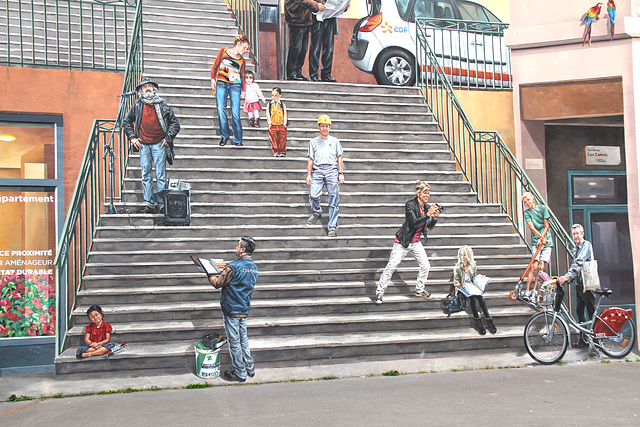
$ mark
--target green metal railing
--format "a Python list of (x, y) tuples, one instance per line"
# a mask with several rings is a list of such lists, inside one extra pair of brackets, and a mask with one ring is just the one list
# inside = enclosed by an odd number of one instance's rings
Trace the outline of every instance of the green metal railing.
[[(418, 86), (444, 134), (453, 156), (465, 178), (477, 194), (478, 202), (500, 205), (502, 212), (507, 215), (513, 226), (525, 243), (531, 248), (530, 240), (526, 238), (528, 228), (524, 221), (521, 197), (524, 192), (531, 192), (538, 204), (546, 204), (540, 194), (497, 132), (475, 131), (459, 101), (447, 76), (428, 42), (429, 38), (426, 32), (428, 28), (426, 20), (416, 19), (417, 51), (416, 64), (425, 64), (422, 72), (418, 74)], [(574, 242), (551, 211), (550, 226), (554, 248), (555, 259), (552, 259), (552, 270), (564, 272), (570, 263)]]
[[(421, 27), (422, 33), (428, 40), (443, 70), (454, 88), (473, 89), (512, 89), (511, 53), (504, 43), (504, 30), (510, 25), (502, 22), (485, 22), (430, 18), (417, 18), (416, 25)], [(418, 63), (426, 68), (426, 63)]]
[(246, 35), (249, 40), (251, 46), (250, 51), (255, 63), (255, 69), (254, 71), (258, 77), (260, 73), (260, 60), (259, 37), (259, 15), (261, 11), (261, 6), (257, 0), (225, 0), (229, 5), (235, 17), (240, 33)]
[[(76, 308), (78, 292), (82, 289), (84, 276), (93, 240), (96, 235), (101, 213), (105, 213), (105, 201), (121, 200), (124, 177), (128, 163), (130, 147), (120, 125), (124, 116), (135, 100), (124, 96), (116, 120), (95, 120), (78, 175), (76, 186), (69, 207), (55, 258), (57, 310), (56, 354), (60, 354), (67, 345), (67, 334), (73, 323), (73, 312)], [(143, 62), (142, 47), (142, 0), (138, 0), (127, 56), (123, 93), (133, 90), (142, 77)], [(111, 179), (110, 168), (114, 172)]]
[(0, 31), (6, 39), (6, 46), (0, 46), (0, 65), (13, 66), (36, 66), (59, 67), (73, 69), (93, 69), (113, 71), (124, 71), (125, 60), (129, 47), (128, 35), (135, 19), (135, 0), (114, 0), (110, 1), (90, 0), (6, 0), (0, 14)]

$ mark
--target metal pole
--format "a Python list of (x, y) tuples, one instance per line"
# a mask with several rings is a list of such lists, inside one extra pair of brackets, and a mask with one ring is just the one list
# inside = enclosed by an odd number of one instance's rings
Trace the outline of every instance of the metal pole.
[(283, 35), (282, 29), (281, 6), (281, 0), (278, 0), (277, 7), (277, 20), (276, 43), (276, 47), (278, 54), (278, 66), (278, 80), (285, 80), (285, 53), (284, 48), (286, 45), (285, 41), (282, 39)]
[(104, 150), (103, 161), (109, 154), (109, 164), (110, 198), (110, 202), (107, 214), (113, 214), (117, 213), (114, 203), (115, 193), (114, 194), (115, 176), (115, 170), (114, 163), (115, 157), (113, 147), (113, 142), (114, 138), (115, 130), (118, 125), (118, 120), (120, 116), (123, 105), (123, 95), (118, 95), (119, 103), (116, 118), (114, 122), (109, 140), (104, 146)]

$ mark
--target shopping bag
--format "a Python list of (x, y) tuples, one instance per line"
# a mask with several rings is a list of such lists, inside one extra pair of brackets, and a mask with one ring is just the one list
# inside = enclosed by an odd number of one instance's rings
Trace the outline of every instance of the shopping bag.
[(600, 282), (598, 274), (598, 264), (596, 259), (591, 261), (585, 261), (582, 271), (583, 285), (584, 292), (585, 291), (597, 289), (600, 289)]
[(600, 289), (600, 282), (598, 274), (598, 267), (597, 260), (594, 259), (593, 251), (593, 247), (591, 245), (590, 250), (590, 261), (585, 261), (582, 268), (583, 290), (585, 291), (597, 289)]

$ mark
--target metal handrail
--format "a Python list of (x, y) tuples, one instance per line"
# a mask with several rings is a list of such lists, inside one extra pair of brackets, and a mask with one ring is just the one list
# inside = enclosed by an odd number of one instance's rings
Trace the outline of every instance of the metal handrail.
[(260, 74), (260, 60), (259, 37), (259, 15), (261, 11), (260, 3), (256, 0), (225, 0), (229, 5), (235, 17), (240, 33), (246, 35), (250, 43), (250, 51), (255, 63), (255, 72), (258, 77)]
[[(536, 188), (497, 132), (487, 131), (475, 131), (455, 93), (452, 85), (432, 49), (425, 32), (427, 25), (424, 19), (418, 18), (416, 22), (416, 36), (417, 49), (416, 64), (425, 64), (423, 72), (418, 74), (417, 84), (446, 139), (453, 156), (465, 179), (470, 183), (472, 190), (476, 192), (478, 202), (499, 205), (503, 213), (507, 215), (514, 228), (526, 244), (531, 249), (531, 243), (526, 238), (528, 228), (524, 221), (524, 214), (521, 201), (522, 193), (531, 192), (538, 204), (546, 204)], [(555, 268), (559, 271), (569, 265), (574, 244), (572, 239), (550, 209), (550, 228), (555, 249)]]
[(30, 66), (58, 67), (72, 69), (94, 69), (112, 71), (123, 71), (128, 47), (128, 29), (135, 18), (130, 13), (137, 3), (123, 0), (102, 1), (98, 0), (6, 0), (3, 11), (4, 17), (0, 16), (0, 31), (4, 31), (7, 42), (6, 50), (0, 49), (0, 65), (25, 67)]
[[(448, 77), (453, 87), (465, 89), (488, 89), (493, 90), (512, 89), (511, 62), (511, 53), (504, 43), (504, 31), (510, 25), (502, 22), (492, 22), (416, 17), (416, 25), (423, 37), (426, 37), (437, 58), (442, 70)], [(424, 69), (429, 65), (419, 61), (417, 69)]]
[[(83, 289), (87, 263), (100, 220), (100, 215), (105, 212), (105, 201), (121, 200), (125, 173), (128, 163), (130, 147), (120, 125), (126, 111), (130, 108), (134, 100), (130, 98), (125, 98), (116, 120), (95, 120), (78, 175), (76, 186), (69, 206), (67, 216), (62, 230), (55, 260), (57, 308), (56, 356), (63, 352), (68, 342), (68, 332), (73, 323), (73, 313), (77, 305), (78, 292)], [(128, 49), (125, 75), (123, 85), (123, 93), (133, 90), (141, 79), (143, 66), (142, 43), (142, 0), (138, 0), (130, 39), (127, 43)], [(112, 154), (115, 161), (110, 164)], [(114, 198), (106, 197), (113, 193)], [(111, 167), (114, 174), (109, 174)]]

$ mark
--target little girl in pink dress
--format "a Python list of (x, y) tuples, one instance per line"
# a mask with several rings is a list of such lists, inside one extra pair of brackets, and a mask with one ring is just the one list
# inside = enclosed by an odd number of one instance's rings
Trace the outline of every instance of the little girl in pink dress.
[(245, 92), (245, 102), (243, 111), (248, 114), (249, 120), (249, 127), (260, 127), (259, 119), (262, 108), (259, 101), (261, 100), (266, 106), (266, 101), (258, 84), (254, 82), (254, 73), (250, 71), (245, 71), (245, 78), (246, 87)]

